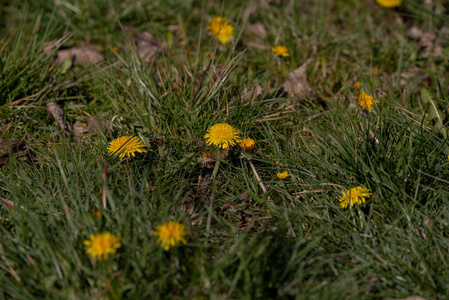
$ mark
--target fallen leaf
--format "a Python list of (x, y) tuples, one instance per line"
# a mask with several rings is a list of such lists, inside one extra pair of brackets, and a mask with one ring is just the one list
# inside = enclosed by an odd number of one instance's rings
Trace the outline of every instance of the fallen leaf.
[(57, 121), (58, 124), (61, 129), (62, 130), (67, 133), (71, 131), (70, 127), (68, 123), (64, 121), (64, 113), (62, 109), (54, 102), (48, 102), (47, 105), (47, 110), (53, 119)]
[(11, 201), (0, 197), (0, 202), (9, 207), (10, 208), (14, 208), (14, 204), (15, 206), (14, 202)]
[(47, 42), (44, 43), (42, 49), (45, 53), (50, 54), (56, 50), (62, 45), (63, 41), (64, 40), (60, 39), (58, 40), (54, 40)]
[(87, 133), (88, 133), (87, 124), (85, 123), (80, 122), (82, 121), (77, 120), (73, 125), (72, 129), (75, 136), (82, 136)]
[(256, 2), (252, 2), (254, 3), (245, 6), (242, 11), (242, 23), (245, 24), (250, 16), (251, 14), (255, 12), (259, 5), (260, 4)]
[(241, 100), (248, 100), (252, 101), (254, 100), (263, 94), (263, 90), (262, 86), (258, 83), (255, 83), (248, 91), (247, 87), (241, 94)]
[(416, 67), (413, 67), (407, 70), (408, 71), (401, 72), (400, 79), (400, 85), (403, 86), (408, 86), (409, 90), (413, 89), (418, 86), (422, 86), (422, 82), (430, 77), (429, 76), (429, 75), (421, 71), (422, 70)]
[[(133, 40), (136, 46), (136, 49), (141, 59), (146, 62), (150, 62), (151, 58), (158, 53), (163, 51), (164, 49), (157, 40), (155, 40), (149, 32), (142, 32), (130, 26), (125, 26), (125, 28), (132, 32), (134, 36)], [(124, 49), (125, 51), (129, 50), (126, 46)]]
[(264, 25), (260, 22), (255, 22), (257, 23), (251, 23), (246, 25), (246, 28), (248, 32), (262, 39), (265, 39), (267, 36), (267, 31)]
[(261, 50), (271, 50), (271, 46), (268, 44), (259, 39), (255, 40), (251, 40), (245, 41), (245, 44), (250, 48)]
[(424, 32), (420, 37), (420, 41), (421, 45), (424, 49), (420, 56), (426, 58), (430, 56), (437, 57), (441, 56), (441, 55), (443, 51), (443, 44), (441, 40), (442, 39), (437, 38), (437, 37), (436, 33), (432, 32)]
[(14, 156), (21, 155), (17, 153), (21, 151), (25, 148), (26, 144), (24, 140), (1, 140), (0, 138), (0, 167), (1, 165), (5, 165), (8, 163), (9, 159), (10, 153), (14, 155)]
[(82, 136), (87, 134), (92, 135), (96, 134), (98, 130), (102, 130), (107, 129), (108, 125), (108, 122), (104, 121), (102, 123), (102, 127), (100, 127), (100, 124), (97, 118), (93, 116), (89, 116), (86, 124), (78, 120), (73, 125), (73, 132), (75, 136)]
[(387, 298), (383, 300), (427, 300), (427, 299), (420, 296), (409, 296), (405, 298)]
[(301, 99), (306, 98), (315, 98), (316, 94), (315, 90), (311, 87), (307, 80), (306, 69), (310, 62), (309, 58), (305, 63), (298, 68), (287, 74), (284, 80), (284, 90), (288, 92), (291, 96), (293, 95)]
[(62, 63), (70, 59), (74, 65), (83, 66), (87, 67), (92, 64), (96, 64), (104, 59), (104, 55), (93, 47), (91, 44), (87, 44), (82, 47), (78, 48), (73, 48), (61, 50), (58, 52), (56, 62), (58, 63)]

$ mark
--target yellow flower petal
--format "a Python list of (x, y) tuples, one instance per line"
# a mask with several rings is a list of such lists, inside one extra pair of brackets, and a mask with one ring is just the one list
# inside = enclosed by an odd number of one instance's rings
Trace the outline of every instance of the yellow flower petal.
[(86, 253), (92, 257), (101, 260), (106, 260), (109, 255), (115, 254), (116, 250), (121, 247), (120, 241), (118, 237), (108, 232), (103, 232), (105, 233), (101, 233), (94, 235), (90, 235), (89, 240), (85, 240), (83, 244), (85, 245), (86, 249)]
[(272, 50), (276, 56), (283, 57), (288, 57), (289, 55), (288, 50), (286, 46), (278, 45), (279, 46), (272, 47)]
[(238, 130), (234, 128), (230, 125), (225, 123), (220, 123), (214, 125), (210, 127), (208, 131), (204, 137), (206, 140), (207, 144), (212, 145), (218, 146), (220, 148), (225, 149), (229, 149), (230, 146), (234, 146), (237, 143), (241, 141)]
[(113, 140), (109, 144), (108, 151), (109, 155), (114, 156), (118, 154), (120, 158), (126, 157), (135, 157), (135, 152), (142, 153), (147, 152), (146, 147), (142, 142), (140, 138), (131, 136), (123, 136)]
[(368, 189), (364, 187), (359, 186), (357, 187), (351, 188), (351, 189), (345, 192), (341, 192), (344, 194), (339, 198), (340, 205), (343, 209), (347, 208), (349, 204), (349, 206), (360, 205), (365, 203), (365, 198), (369, 198), (372, 194)]
[(229, 23), (225, 17), (213, 17), (211, 21), (208, 25), (208, 29), (211, 34), (217, 39), (218, 39), (220, 43), (225, 44), (229, 42), (232, 38), (234, 34), (234, 27), (231, 25)]
[(157, 227), (154, 235), (158, 237), (156, 242), (160, 243), (164, 250), (167, 251), (172, 247), (179, 245), (181, 243), (185, 243), (187, 242), (185, 238), (187, 234), (185, 230), (185, 226), (179, 222), (173, 221), (168, 221)]
[(400, 6), (402, 2), (402, 0), (376, 0), (377, 3), (381, 6), (387, 8), (392, 8)]

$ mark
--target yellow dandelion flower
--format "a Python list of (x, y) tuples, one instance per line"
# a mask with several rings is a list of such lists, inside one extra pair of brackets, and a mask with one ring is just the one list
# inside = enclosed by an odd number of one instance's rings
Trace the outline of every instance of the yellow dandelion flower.
[(185, 243), (187, 242), (185, 238), (187, 234), (185, 230), (185, 226), (179, 222), (173, 221), (168, 221), (157, 227), (154, 235), (158, 237), (156, 242), (160, 243), (164, 250), (167, 251), (172, 247), (176, 246), (181, 243)]
[(147, 152), (146, 147), (142, 142), (140, 138), (131, 136), (124, 136), (119, 138), (115, 139), (109, 143), (108, 151), (111, 156), (116, 156), (118, 153), (120, 158), (126, 157), (134, 157), (136, 152), (143, 153)]
[(250, 138), (243, 138), (239, 145), (242, 151), (249, 153), (251, 153), (254, 151), (255, 147), (255, 140), (254, 140)]
[(207, 144), (211, 145), (215, 145), (223, 149), (229, 149), (230, 146), (234, 146), (237, 143), (241, 141), (238, 130), (234, 128), (230, 125), (225, 123), (220, 123), (214, 125), (210, 127), (207, 133), (204, 137), (206, 140)]
[(357, 95), (357, 100), (362, 109), (369, 110), (367, 111), (371, 112), (374, 105), (378, 103), (378, 101), (373, 98), (371, 94), (367, 94), (362, 88), (362, 92), (361, 93)]
[(387, 8), (392, 8), (400, 6), (402, 2), (402, 0), (376, 0), (377, 3), (381, 6)]
[(360, 205), (365, 203), (365, 198), (369, 198), (372, 194), (368, 189), (364, 187), (359, 186), (357, 187), (352, 188), (346, 192), (341, 192), (344, 194), (339, 198), (340, 205), (343, 209), (347, 208), (349, 204), (351, 207), (357, 204)]
[(213, 17), (207, 28), (208, 28), (209, 32), (216, 38), (214, 39), (218, 39), (220, 43), (225, 44), (229, 42), (232, 38), (234, 34), (234, 27), (231, 25), (229, 23), (225, 17), (220, 17), (216, 16), (218, 17)]
[(284, 171), (282, 172), (276, 173), (277, 178), (282, 179), (280, 180), (286, 179), (289, 175), (288, 171)]
[(272, 47), (272, 50), (276, 56), (281, 57), (288, 57), (289, 55), (288, 50), (286, 46), (278, 45), (279, 46)]
[(90, 235), (89, 241), (85, 239), (84, 244), (86, 248), (86, 253), (92, 257), (100, 260), (104, 260), (108, 259), (108, 256), (115, 254), (117, 249), (121, 247), (120, 241), (118, 237), (108, 232), (103, 232), (105, 233), (101, 233), (94, 235)]

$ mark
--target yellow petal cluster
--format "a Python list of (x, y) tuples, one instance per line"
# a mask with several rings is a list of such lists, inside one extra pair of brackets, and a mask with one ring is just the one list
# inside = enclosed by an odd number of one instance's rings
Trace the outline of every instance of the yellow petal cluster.
[(234, 34), (234, 27), (231, 25), (229, 23), (225, 17), (221, 17), (215, 16), (217, 17), (213, 17), (207, 28), (208, 28), (209, 31), (220, 43), (225, 44), (229, 42), (232, 38)]
[(109, 155), (114, 156), (119, 155), (120, 158), (126, 157), (135, 157), (135, 152), (142, 153), (147, 152), (146, 147), (142, 142), (140, 138), (131, 136), (123, 136), (113, 140), (109, 144), (108, 151)]
[(402, 2), (402, 0), (376, 0), (377, 3), (381, 6), (387, 8), (392, 8), (400, 6)]
[(160, 243), (164, 250), (167, 251), (172, 247), (176, 246), (181, 243), (185, 243), (187, 242), (185, 238), (187, 234), (185, 230), (185, 225), (175, 221), (168, 221), (157, 227), (154, 235), (158, 237), (157, 242)]
[(272, 47), (272, 50), (276, 56), (283, 57), (288, 57), (289, 55), (288, 50), (286, 46), (278, 45), (279, 46)]
[(362, 92), (361, 93), (357, 95), (357, 99), (358, 103), (362, 109), (367, 110), (370, 112), (371, 112), (374, 105), (378, 103), (378, 101), (373, 98), (371, 94), (367, 94), (362, 88)]
[(239, 131), (230, 125), (225, 123), (219, 123), (210, 127), (208, 131), (204, 137), (206, 140), (207, 144), (212, 145), (218, 146), (220, 148), (225, 149), (229, 149), (229, 147), (237, 144), (241, 139), (239, 135)]
[(343, 209), (347, 208), (349, 204), (349, 206), (360, 205), (365, 203), (365, 198), (369, 198), (372, 194), (367, 188), (359, 186), (357, 186), (345, 192), (341, 192), (344, 194), (339, 198), (340, 205)]
[(254, 140), (250, 138), (243, 138), (239, 145), (242, 151), (249, 153), (251, 153), (254, 151), (255, 147), (255, 140)]
[(288, 171), (284, 171), (282, 172), (276, 173), (277, 178), (282, 179), (280, 180), (286, 179), (289, 175)]
[(109, 232), (100, 233), (95, 235), (90, 235), (89, 241), (85, 239), (84, 244), (86, 248), (86, 253), (92, 257), (100, 260), (104, 260), (108, 259), (108, 256), (115, 254), (116, 250), (121, 247), (121, 244), (119, 238)]

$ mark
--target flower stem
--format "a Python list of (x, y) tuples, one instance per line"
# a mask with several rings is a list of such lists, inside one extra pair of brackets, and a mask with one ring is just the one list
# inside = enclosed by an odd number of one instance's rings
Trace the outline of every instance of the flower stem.
[(218, 172), (220, 164), (221, 154), (221, 149), (219, 149), (216, 156), (216, 162), (212, 173), (211, 180), (214, 181)]
[(266, 193), (267, 191), (267, 190), (263, 183), (262, 182), (260, 177), (256, 169), (255, 168), (254, 164), (250, 161), (252, 160), (248, 160), (248, 162), (250, 165), (254, 175), (260, 186), (263, 192)]

